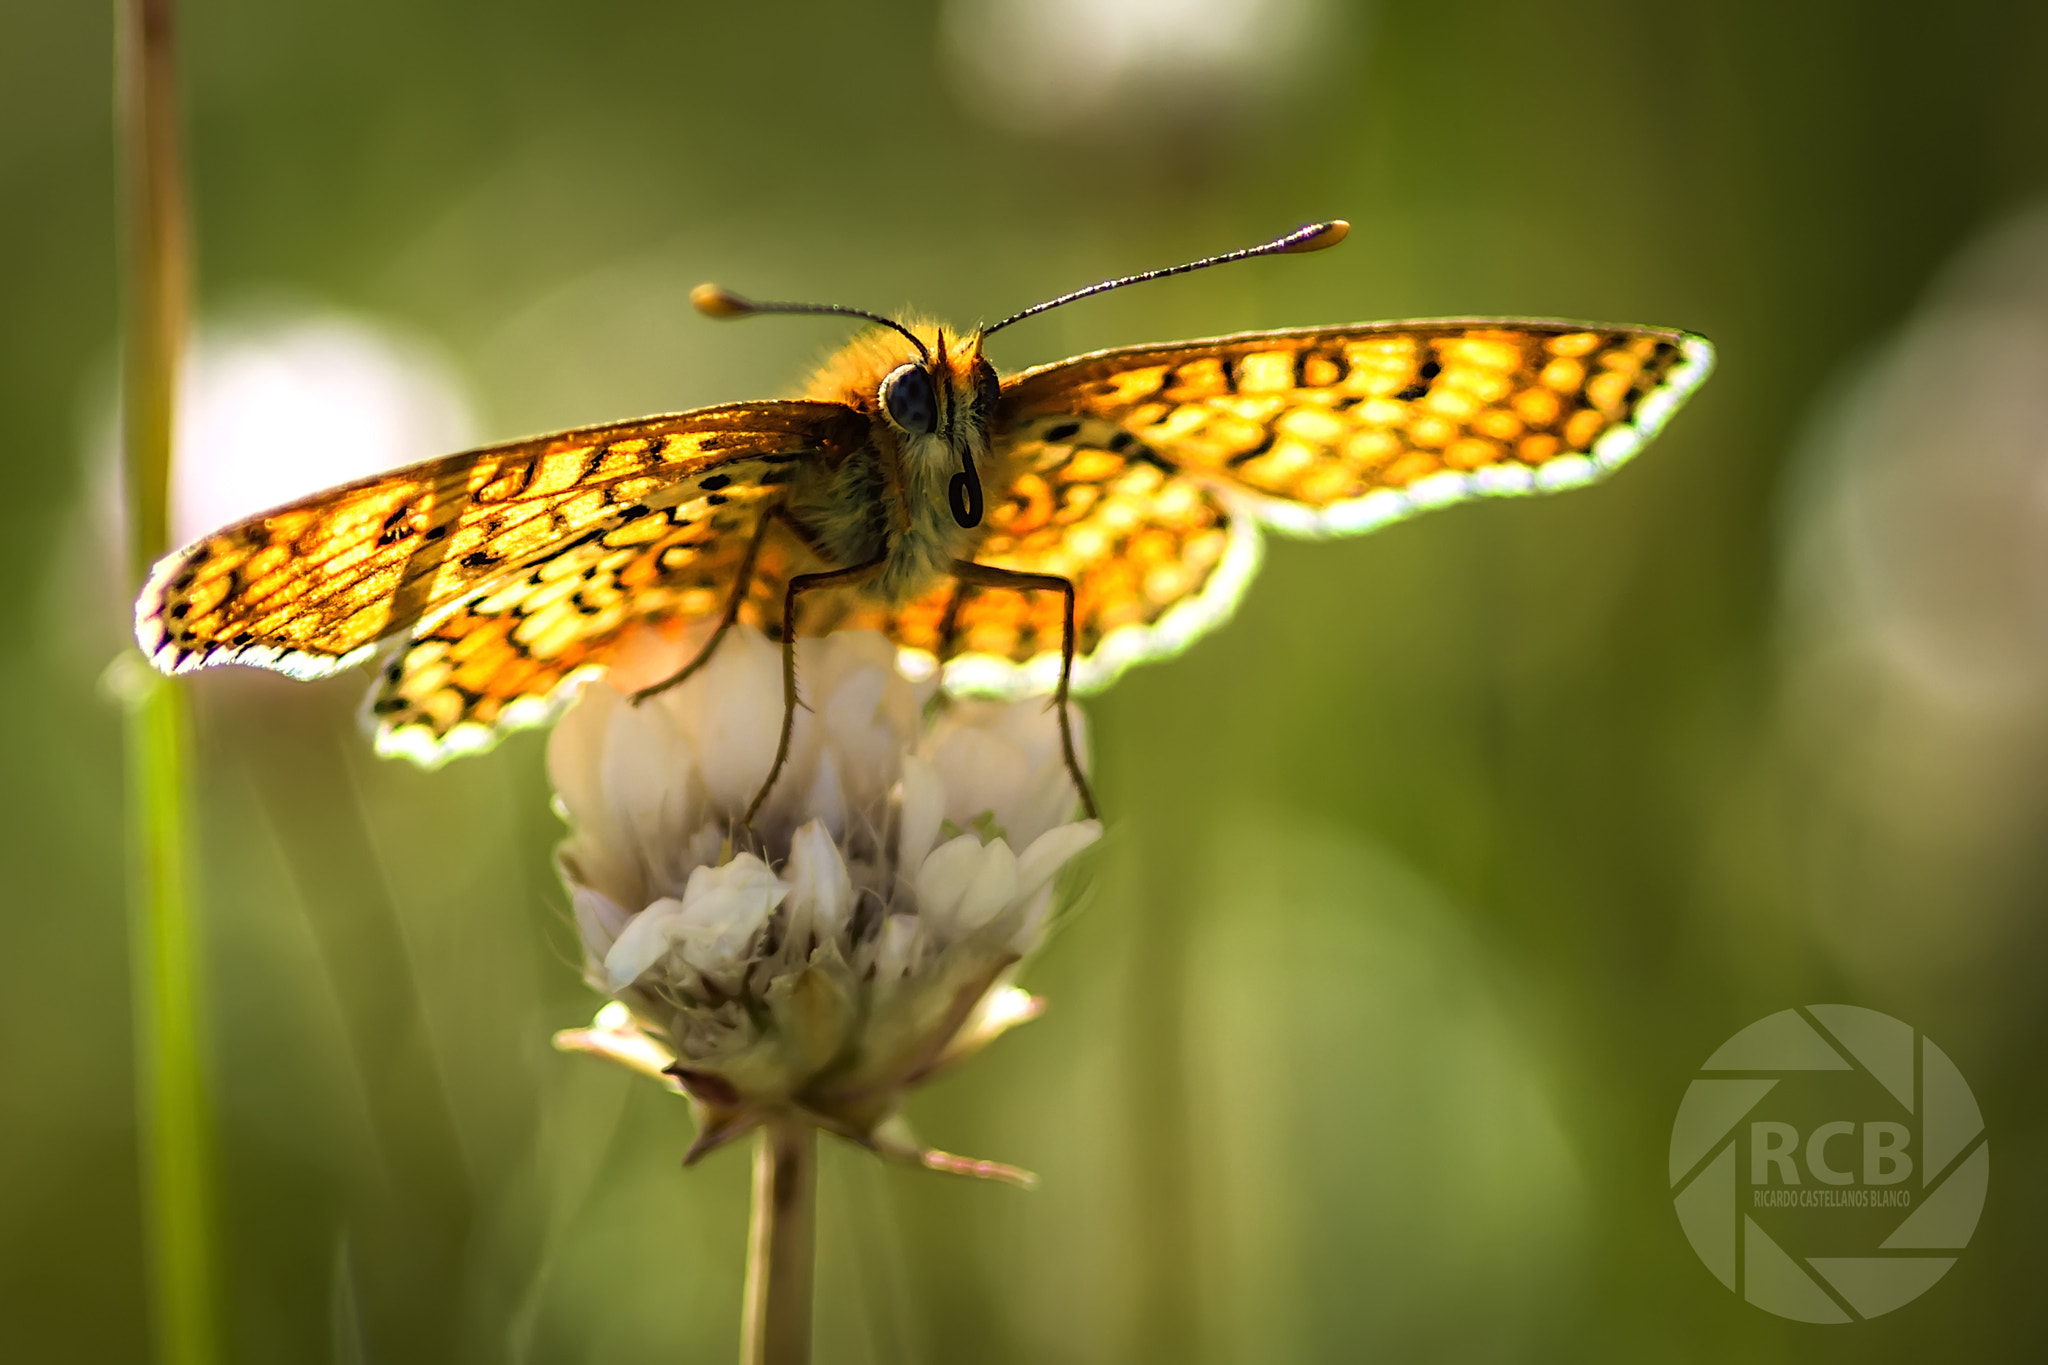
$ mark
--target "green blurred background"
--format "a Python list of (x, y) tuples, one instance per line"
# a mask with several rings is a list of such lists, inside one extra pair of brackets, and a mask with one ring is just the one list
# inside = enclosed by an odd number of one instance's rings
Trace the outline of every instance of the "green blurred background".
[[(785, 391), (844, 332), (819, 319), (716, 326), (688, 312), (690, 284), (986, 319), (1096, 278), (1241, 245), (1317, 216), (1352, 220), (1343, 249), (1135, 289), (1018, 327), (994, 348), (1005, 369), (1111, 344), (1363, 318), (1517, 312), (1687, 326), (1719, 343), (1721, 370), (1647, 457), (1595, 491), (1453, 510), (1352, 543), (1280, 544), (1230, 626), (1089, 704), (1111, 834), (1085, 911), (1032, 970), (1051, 1013), (913, 1104), (929, 1140), (1040, 1171), (1035, 1194), (894, 1170), (834, 1148), (822, 1174), (820, 1362), (2041, 1359), (2048, 952), (2048, 218), (2048, 8), (2022, 3), (1451, 4), (1238, 0), (764, 4), (186, 0), (181, 9), (204, 355), (281, 353), (310, 326), (383, 346), (416, 385), (410, 440), (484, 438)], [(747, 1160), (734, 1151), (680, 1172), (689, 1120), (673, 1098), (547, 1043), (591, 1012), (559, 886), (537, 736), (430, 775), (371, 758), (353, 723), (360, 687), (229, 673), (197, 680), (206, 963), (226, 1338), (234, 1361), (658, 1361), (732, 1358), (737, 1326)], [(107, 4), (5, 0), (0, 20), (0, 410), (6, 416), (0, 651), (0, 1356), (124, 1362), (146, 1354), (124, 926), (118, 717), (95, 683), (125, 638), (108, 439), (117, 311)], [(1895, 1013), (1937, 1038), (1975, 1086), (1998, 1157), (1977, 1238), (1947, 1279), (1898, 1313), (1853, 1327), (1801, 1327), (1742, 1304), (1702, 1269), (1672, 1216), (1664, 1162), (1672, 1114), (1699, 1064), (1759, 1015), (1821, 999)], [(258, 454), (288, 473), (303, 444), (280, 418)]]

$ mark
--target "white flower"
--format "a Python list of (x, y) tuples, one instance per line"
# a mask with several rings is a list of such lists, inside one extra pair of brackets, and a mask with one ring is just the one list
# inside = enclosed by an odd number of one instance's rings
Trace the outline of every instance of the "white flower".
[(673, 951), (703, 978), (727, 992), (735, 991), (770, 915), (791, 889), (754, 855), (743, 853), (721, 867), (699, 866), (691, 872), (684, 898), (663, 897), (632, 917), (602, 957), (607, 982), (615, 991), (630, 986)]
[(1097, 822), (1071, 820), (1078, 799), (1061, 754), (1057, 716), (1042, 700), (954, 703), (928, 720), (935, 688), (903, 678), (881, 636), (848, 632), (798, 642), (802, 699), (786, 767), (751, 826), (738, 820), (772, 764), (782, 717), (780, 649), (755, 631), (737, 627), (693, 678), (637, 707), (621, 691), (666, 675), (702, 640), (642, 640), (632, 660), (586, 690), (552, 735), (548, 764), (571, 835), (558, 852), (593, 985), (628, 1007), (608, 1006), (595, 1027), (559, 1035), (558, 1044), (662, 1073), (697, 1102), (701, 1128), (692, 1159), (778, 1113), (793, 1113), (868, 1146), (939, 1169), (1000, 1176), (1017, 1173), (928, 1151), (911, 1140), (895, 1113), (909, 1089), (1037, 1012), (1038, 1004), (1009, 980), (1046, 935), (1058, 871), (1101, 834)]

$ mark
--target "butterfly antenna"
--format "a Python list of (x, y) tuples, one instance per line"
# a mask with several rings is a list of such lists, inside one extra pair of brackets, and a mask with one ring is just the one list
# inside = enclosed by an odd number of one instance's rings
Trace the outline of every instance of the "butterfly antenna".
[(1213, 266), (1267, 255), (1298, 254), (1322, 250), (1338, 244), (1348, 235), (1350, 225), (1342, 219), (1306, 225), (1277, 239), (1258, 245), (1167, 268), (1158, 269), (1095, 284), (1030, 307), (983, 329), (984, 337), (1026, 318), (1084, 298), (1133, 284), (1191, 272)]
[(760, 302), (749, 300), (709, 282), (694, 287), (690, 294), (691, 303), (700, 312), (713, 318), (739, 318), (765, 313), (842, 315), (860, 318), (894, 329), (910, 340), (926, 363), (930, 363), (930, 355), (923, 342), (910, 330), (891, 318), (847, 306), (785, 302)]

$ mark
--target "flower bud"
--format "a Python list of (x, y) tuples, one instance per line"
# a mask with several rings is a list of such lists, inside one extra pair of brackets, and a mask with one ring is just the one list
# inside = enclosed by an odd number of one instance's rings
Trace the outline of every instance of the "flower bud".
[[(897, 1111), (909, 1090), (1040, 1011), (1040, 1003), (1011, 983), (1022, 959), (1044, 939), (1058, 871), (1101, 834), (1097, 822), (1071, 820), (1078, 801), (1061, 756), (1056, 716), (1041, 701), (958, 703), (930, 715), (933, 683), (906, 680), (881, 636), (848, 632), (798, 642), (806, 708), (797, 714), (788, 763), (751, 826), (737, 820), (773, 762), (782, 718), (780, 648), (741, 626), (690, 679), (636, 707), (605, 681), (590, 684), (551, 736), (548, 763), (571, 834), (557, 852), (593, 985), (615, 997), (591, 1028), (558, 1034), (557, 1046), (601, 1055), (663, 1080), (692, 1099), (700, 1122), (690, 1161), (777, 1115), (794, 1115), (886, 1155), (945, 1171), (1017, 1180), (1019, 1171), (928, 1151), (910, 1136)], [(664, 662), (643, 640), (638, 665), (656, 679)]]

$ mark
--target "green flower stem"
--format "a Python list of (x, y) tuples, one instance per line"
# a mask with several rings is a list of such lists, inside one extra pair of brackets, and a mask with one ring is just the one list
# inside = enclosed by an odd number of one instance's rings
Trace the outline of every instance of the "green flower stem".
[(126, 735), (129, 782), (132, 885), (130, 909), (131, 985), (135, 1040), (139, 1143), (144, 1197), (145, 1251), (159, 1359), (167, 1365), (205, 1365), (215, 1359), (208, 1126), (198, 1018), (197, 945), (191, 905), (183, 788), (189, 744), (185, 693), (165, 680), (150, 676), (128, 700)]
[(120, 134), (123, 141), (123, 211), (126, 265), (123, 433), (131, 574), (139, 586), (169, 544), (169, 485), (177, 376), (187, 323), (189, 272), (172, 37), (171, 0), (118, 0), (117, 59)]
[(776, 1119), (763, 1127), (757, 1140), (742, 1328), (741, 1365), (803, 1365), (809, 1361), (814, 1270), (816, 1153), (815, 1129), (794, 1119)]
[[(188, 723), (185, 694), (138, 665), (118, 689), (125, 701), (129, 799), (131, 983), (146, 1251), (158, 1359), (169, 1365), (207, 1365), (216, 1358), (208, 1130), (198, 1009), (197, 934), (189, 892)], [(116, 53), (126, 263), (123, 429), (131, 573), (138, 586), (169, 542), (169, 480), (179, 357), (186, 328), (188, 270), (170, 0), (117, 0)]]

